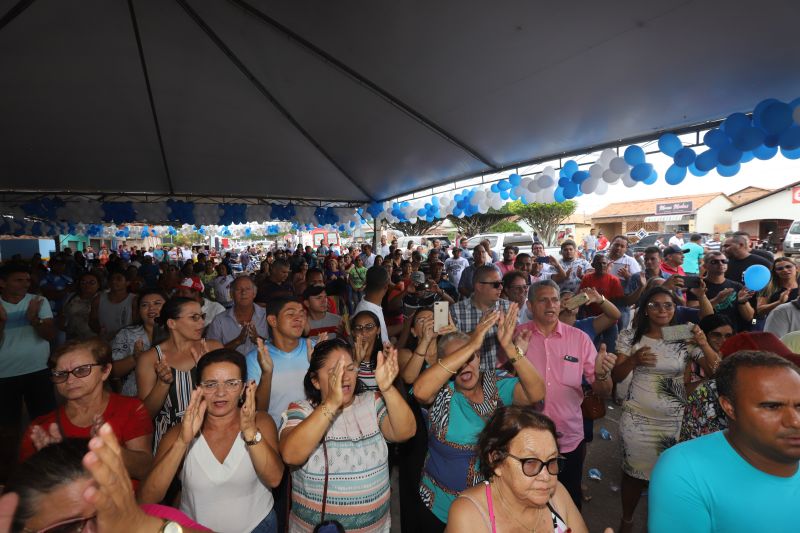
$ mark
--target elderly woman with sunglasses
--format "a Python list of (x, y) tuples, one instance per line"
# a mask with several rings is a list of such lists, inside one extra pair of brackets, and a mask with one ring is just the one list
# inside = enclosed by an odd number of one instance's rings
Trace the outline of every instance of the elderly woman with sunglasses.
[(622, 463), (623, 475), (621, 487), (623, 514), (620, 532), (630, 532), (633, 527), (633, 514), (642, 492), (648, 484), (651, 472), (661, 452), (676, 443), (679, 435), (685, 401), (684, 380), (687, 364), (696, 361), (706, 375), (712, 375), (720, 361), (718, 353), (711, 347), (702, 330), (696, 325), (691, 330), (692, 339), (671, 342), (664, 340), (664, 328), (676, 325), (676, 299), (672, 292), (659, 286), (650, 289), (642, 298), (631, 328), (620, 333), (617, 343), (617, 361), (612, 373), (613, 382), (620, 382), (633, 372), (620, 423), (623, 458)]
[(588, 530), (580, 513), (566, 489), (557, 480), (563, 459), (558, 452), (555, 423), (529, 406), (505, 406), (497, 409), (478, 438), (478, 454), (484, 482), (462, 492), (452, 505), (448, 518), (447, 531), (458, 532), (466, 531), (490, 533), (512, 531), (544, 531), (556, 533), (586, 533)]
[(54, 411), (33, 420), (23, 438), (21, 449), (21, 460), (30, 457), (35, 451), (66, 438), (88, 438), (95, 435), (99, 427), (105, 422), (112, 427), (122, 446), (121, 455), (130, 477), (134, 479), (143, 479), (149, 471), (152, 463), (151, 449), (153, 429), (150, 417), (139, 399), (111, 393), (105, 386), (111, 372), (112, 363), (111, 350), (108, 344), (98, 338), (85, 341), (69, 341), (53, 352), (48, 361), (52, 380), (58, 392), (66, 401)]
[(180, 510), (194, 520), (221, 533), (270, 533), (277, 532), (277, 519), (271, 489), (279, 485), (283, 472), (283, 463), (278, 453), (277, 431), (273, 419), (265, 412), (256, 412), (255, 382), (247, 382), (246, 358), (235, 350), (223, 348), (209, 352), (197, 364), (199, 382), (181, 423), (168, 431), (159, 445), (153, 470), (141, 487), (139, 500), (144, 503), (157, 503), (164, 498), (175, 477), (179, 476), (181, 484)]
[[(413, 395), (423, 405), (428, 405), (428, 452), (422, 474), (419, 492), (427, 511), (421, 519), (424, 532), (444, 531), (450, 505), (459, 493), (483, 480), (478, 468), (475, 446), (478, 433), (484, 428), (486, 421), (497, 408), (504, 405), (529, 405), (544, 399), (545, 383), (530, 361), (524, 356), (531, 333), (525, 332), (512, 339), (517, 324), (518, 306), (513, 302), (506, 313), (495, 311), (485, 313), (472, 334), (454, 333), (442, 337), (438, 344), (438, 361), (423, 372), (414, 382)], [(479, 351), (486, 335), (496, 323), (498, 342), (516, 371), (517, 377), (512, 377), (495, 369), (480, 372)]]

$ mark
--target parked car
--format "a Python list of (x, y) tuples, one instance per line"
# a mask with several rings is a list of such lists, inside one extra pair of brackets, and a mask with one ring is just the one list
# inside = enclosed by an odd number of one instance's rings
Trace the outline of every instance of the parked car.
[(784, 256), (789, 257), (796, 255), (800, 255), (800, 220), (795, 220), (789, 228), (783, 242), (783, 252)]
[(449, 249), (451, 245), (449, 238), (445, 235), (437, 235), (422, 235), (402, 236), (397, 239), (398, 244), (397, 245), (399, 250), (405, 250), (409, 242), (413, 241), (415, 250), (417, 246), (423, 246), (426, 253), (432, 246), (432, 242), (436, 240), (440, 241), (441, 247), (444, 249)]
[[(504, 248), (509, 245), (518, 247), (520, 253), (530, 253), (533, 242), (534, 241), (531, 235), (526, 233), (488, 233), (474, 236), (467, 241), (467, 247), (471, 250), (485, 239), (489, 241), (491, 249), (497, 254), (498, 258), (502, 258)], [(545, 247), (546, 254), (558, 257), (560, 247)]]

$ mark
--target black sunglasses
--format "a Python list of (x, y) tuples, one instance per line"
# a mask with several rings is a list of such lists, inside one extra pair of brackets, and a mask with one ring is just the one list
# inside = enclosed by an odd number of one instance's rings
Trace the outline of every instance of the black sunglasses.
[(524, 474), (528, 477), (534, 477), (537, 475), (546, 467), (548, 472), (552, 475), (556, 475), (563, 470), (566, 458), (562, 456), (555, 457), (547, 461), (543, 461), (537, 458), (523, 458), (517, 457), (509, 453), (506, 455), (520, 462)]
[(480, 281), (476, 283), (490, 285), (495, 289), (499, 289), (503, 287), (504, 283), (501, 281), (488, 282), (482, 281)]

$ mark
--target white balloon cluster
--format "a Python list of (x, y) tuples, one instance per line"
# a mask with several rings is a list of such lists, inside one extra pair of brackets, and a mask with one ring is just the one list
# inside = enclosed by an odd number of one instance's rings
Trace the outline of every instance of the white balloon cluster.
[(88, 201), (90, 202), (68, 202), (62, 207), (57, 210), (58, 219), (71, 223), (83, 222), (89, 224), (93, 224), (102, 221), (105, 215), (101, 202)]
[(626, 186), (631, 187), (638, 183), (630, 177), (630, 172), (631, 166), (611, 148), (606, 148), (601, 153), (597, 161), (589, 167), (589, 171), (590, 177), (581, 184), (581, 191), (585, 194), (590, 194), (592, 193), (601, 195), (606, 193), (609, 186), (621, 180)]

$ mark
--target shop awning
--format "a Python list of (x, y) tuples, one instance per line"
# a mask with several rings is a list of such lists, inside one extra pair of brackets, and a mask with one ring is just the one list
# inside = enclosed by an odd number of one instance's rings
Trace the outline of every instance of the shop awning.
[(686, 214), (677, 214), (673, 215), (663, 215), (649, 216), (644, 218), (644, 222), (674, 222), (678, 221), (687, 220), (694, 215)]

